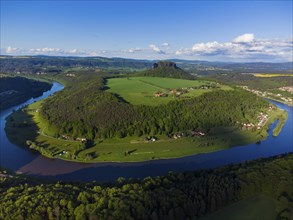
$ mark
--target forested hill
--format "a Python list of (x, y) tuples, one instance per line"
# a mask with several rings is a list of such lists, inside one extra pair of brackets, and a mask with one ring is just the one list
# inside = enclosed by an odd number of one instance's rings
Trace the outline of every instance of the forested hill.
[(0, 66), (0, 73), (10, 73), (33, 74), (52, 74), (61, 73), (65, 69), (78, 68), (82, 69), (95, 68), (126, 68), (143, 69), (151, 67), (151, 62), (143, 60), (124, 59), (118, 58), (94, 57), (68, 57), (46, 56), (18, 56), (14, 57), (10, 56), (0, 56), (1, 61)]
[[(79, 57), (57, 56), (8, 56), (0, 55), (0, 73), (41, 74), (53, 74), (60, 73), (65, 70), (78, 68), (80, 70), (91, 69), (104, 69), (111, 70), (116, 69), (129, 71), (146, 69), (152, 67), (152, 63), (157, 61), (131, 59), (119, 58), (95, 57)], [(223, 73), (235, 73), (270, 72), (275, 73), (292, 72), (292, 62), (280, 63), (238, 63), (216, 62), (212, 62), (197, 60), (184, 60), (172, 59), (168, 61), (177, 63), (180, 68), (191, 73), (195, 73), (201, 75), (205, 75)]]
[[(292, 189), (293, 181), (292, 171), (293, 167), (293, 154), (283, 155), (283, 156), (266, 159), (261, 159), (236, 165), (232, 165), (214, 170), (204, 170), (179, 173), (170, 173), (166, 176), (156, 177), (148, 177), (142, 180), (131, 179), (127, 180), (120, 178), (114, 183), (104, 184), (94, 182), (88, 183), (68, 183), (64, 182), (49, 183), (33, 180), (32, 178), (0, 173), (0, 219), (104, 219), (151, 219), (155, 220), (189, 219), (197, 219), (226, 206), (240, 200), (244, 201), (245, 206), (237, 208), (244, 214), (240, 219), (265, 219), (266, 213), (275, 213), (276, 216), (268, 216), (272, 219), (292, 219), (293, 213), (293, 193)], [(251, 204), (258, 195), (262, 196), (266, 199), (262, 204), (257, 203)], [(233, 205), (233, 211), (228, 215), (232, 220), (237, 206)], [(227, 215), (223, 216), (218, 215), (219, 219), (227, 219)], [(272, 199), (273, 205), (266, 206)]]
[(189, 131), (198, 129), (208, 131), (209, 128), (224, 126), (233, 126), (256, 119), (259, 112), (264, 111), (268, 108), (269, 103), (261, 98), (249, 92), (238, 89), (230, 91), (220, 91), (210, 92), (194, 98), (172, 101), (165, 105), (153, 106), (138, 105), (136, 106), (126, 103), (114, 94), (109, 92), (104, 91), (104, 82), (102, 78), (95, 75), (89, 81), (73, 84), (77, 86), (68, 86), (61, 92), (52, 97), (48, 98), (41, 108), (40, 115), (43, 120), (48, 123), (48, 128), (52, 128), (56, 132), (55, 136), (66, 135), (73, 137), (85, 137), (88, 139), (122, 137), (135, 135), (139, 136), (144, 135), (150, 135), (163, 134), (170, 135), (180, 131)]
[(32, 97), (36, 97), (41, 96), (43, 92), (48, 90), (50, 89), (52, 85), (50, 83), (38, 81), (21, 77), (8, 77), (4, 75), (0, 75), (0, 110), (5, 109), (12, 106), (23, 102)]
[(171, 62), (165, 62), (161, 61), (153, 64), (153, 67), (154, 68), (143, 71), (137, 75), (144, 76), (165, 77), (172, 78), (191, 79), (195, 78), (194, 77), (183, 70), (176, 65), (175, 63)]

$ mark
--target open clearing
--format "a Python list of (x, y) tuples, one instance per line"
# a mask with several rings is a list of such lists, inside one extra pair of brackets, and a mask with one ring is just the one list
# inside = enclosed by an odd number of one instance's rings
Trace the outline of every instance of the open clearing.
[[(130, 103), (136, 105), (144, 104), (145, 105), (151, 105), (153, 106), (161, 104), (165, 104), (173, 100), (199, 96), (204, 93), (220, 89), (228, 90), (232, 89), (231, 87), (224, 85), (217, 84), (213, 82), (201, 80), (189, 80), (169, 78), (155, 77), (130, 77), (126, 78), (116, 78), (108, 79), (107, 85), (109, 88), (108, 92), (116, 93), (125, 100)], [(183, 88), (190, 88), (187, 93), (178, 96), (170, 94), (170, 90), (179, 89)], [(216, 88), (202, 89), (201, 88), (195, 89), (191, 87), (212, 86), (213, 84), (220, 88)], [(161, 92), (168, 95), (167, 97), (155, 97), (155, 92)]]

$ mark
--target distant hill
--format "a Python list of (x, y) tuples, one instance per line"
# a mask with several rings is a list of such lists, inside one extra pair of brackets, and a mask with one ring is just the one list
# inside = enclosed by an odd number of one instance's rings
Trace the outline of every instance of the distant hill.
[(253, 63), (219, 62), (214, 62), (199, 60), (192, 60), (172, 59), (161, 62), (157, 60), (148, 60), (128, 59), (116, 57), (111, 58), (103, 57), (79, 57), (57, 56), (12, 56), (0, 55), (0, 73), (41, 74), (56, 74), (68, 69), (104, 69), (108, 71), (113, 71), (113, 69), (123, 70), (131, 72), (138, 70), (144, 70), (152, 67), (153, 62), (164, 63), (176, 63), (176, 66), (190, 73), (201, 75), (206, 75), (224, 73), (292, 73), (293, 69), (293, 62), (275, 63), (257, 62)]
[(31, 98), (32, 97), (36, 97), (40, 96), (44, 92), (48, 90), (52, 87), (52, 84), (45, 82), (37, 81), (32, 79), (28, 79), (23, 77), (9, 77), (2, 75), (0, 75), (0, 110), (2, 110), (12, 106), (16, 105), (25, 101)]
[(176, 63), (167, 61), (162, 61), (153, 64), (153, 68), (151, 69), (146, 70), (138, 74), (138, 75), (143, 76), (164, 77), (174, 78), (189, 79), (193, 79), (194, 77), (183, 70), (176, 65)]

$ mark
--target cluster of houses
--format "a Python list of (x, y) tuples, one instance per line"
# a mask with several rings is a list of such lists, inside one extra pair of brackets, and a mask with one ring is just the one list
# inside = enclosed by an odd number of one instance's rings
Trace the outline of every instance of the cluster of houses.
[[(280, 93), (276, 94), (269, 92), (264, 91), (264, 92), (253, 89), (250, 89), (246, 86), (242, 86), (242, 88), (255, 94), (259, 96), (265, 97), (269, 97), (269, 96), (278, 98), (287, 103), (289, 103), (293, 104), (293, 99), (288, 97), (287, 98), (283, 97), (282, 96)], [(278, 89), (282, 91), (287, 91), (292, 93), (293, 91), (293, 87), (282, 87)]]
[(68, 77), (75, 77), (76, 75), (72, 73), (69, 73), (65, 75)]
[(68, 140), (72, 140), (81, 142), (85, 142), (88, 140), (85, 138), (78, 138), (80, 137), (74, 138), (69, 137), (71, 136), (65, 135), (60, 136), (63, 138), (61, 139)]
[[(259, 116), (258, 114), (257, 121), (258, 119), (258, 123), (259, 124), (255, 125), (252, 123), (243, 123), (242, 127), (246, 129), (250, 129), (254, 127), (256, 127), (258, 130), (262, 128), (261, 127), (265, 125), (268, 120), (268, 115), (261, 112)], [(271, 106), (268, 108), (272, 108)]]
[(191, 87), (186, 87), (177, 89), (173, 89), (169, 90), (169, 94), (167, 93), (165, 93), (161, 91), (156, 92), (154, 95), (156, 97), (166, 97), (170, 94), (171, 95), (179, 96), (183, 94), (187, 93), (192, 90), (199, 89), (204, 89), (217, 88), (219, 87), (219, 83), (215, 83), (213, 84), (207, 85), (203, 85), (196, 87), (197, 86)]
[(191, 134), (193, 136), (205, 136), (206, 134), (204, 132), (200, 131), (192, 131)]
[(56, 155), (61, 156), (65, 154), (68, 154), (68, 151), (62, 151)]
[(46, 75), (47, 73), (42, 71), (40, 72), (35, 73), (38, 75)]
[(195, 136), (202, 137), (206, 135), (206, 134), (205, 132), (194, 130), (196, 131), (192, 131), (189, 133), (188, 131), (188, 134), (182, 133), (184, 132), (180, 133), (176, 133), (173, 135), (173, 139), (177, 140), (178, 139), (183, 138), (185, 136), (190, 136), (194, 137)]
[(161, 92), (157, 92), (153, 95), (156, 97), (166, 97), (169, 96), (165, 93)]
[(293, 86), (288, 86), (286, 87), (282, 87), (278, 89), (282, 91), (286, 91), (292, 93), (293, 93)]
[(268, 115), (261, 112), (259, 116), (258, 115), (258, 120), (257, 129), (260, 129), (261, 126), (265, 125), (268, 120)]
[(145, 137), (144, 141), (147, 142), (155, 142), (159, 139), (157, 137), (153, 136), (149, 137)]
[(184, 88), (180, 89), (173, 89), (169, 91), (169, 93), (170, 94), (166, 93), (160, 91), (155, 93), (154, 96), (157, 97), (167, 97), (169, 94), (172, 95), (179, 96), (183, 94), (188, 93), (188, 90)]
[(173, 139), (179, 139), (183, 137), (184, 135), (184, 133), (178, 133), (173, 135)]

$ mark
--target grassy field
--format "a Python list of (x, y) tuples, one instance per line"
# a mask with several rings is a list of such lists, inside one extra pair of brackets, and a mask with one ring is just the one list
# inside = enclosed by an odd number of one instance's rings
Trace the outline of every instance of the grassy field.
[(26, 141), (30, 140), (37, 143), (45, 149), (56, 154), (64, 150), (70, 151), (72, 154), (82, 146), (80, 142), (58, 139), (53, 136), (54, 132), (48, 128), (47, 124), (40, 120), (38, 112), (37, 112), (41, 105), (44, 100), (37, 102), (30, 105), (27, 108), (17, 111), (7, 118), (7, 123), (5, 129), (10, 140), (14, 143), (20, 146), (27, 146)]
[[(206, 89), (197, 89), (191, 90), (187, 93), (177, 97), (173, 95), (168, 95), (168, 97), (155, 97), (154, 94), (159, 91), (168, 94), (170, 94), (169, 90), (174, 89), (178, 89), (190, 87), (197, 87), (206, 85), (207, 86), (212, 84), (212, 82), (201, 80), (189, 80), (169, 78), (153, 77), (130, 77), (128, 78), (118, 78), (108, 79), (107, 85), (109, 88), (108, 92), (115, 93), (119, 95), (125, 100), (131, 104), (138, 105), (142, 104), (156, 106), (154, 105), (165, 104), (172, 100), (175, 100), (179, 98), (184, 98), (200, 96), (201, 94), (215, 90), (216, 88)], [(221, 87), (217, 89), (221, 89), (228, 90), (233, 88), (223, 85), (219, 85)]]
[(262, 220), (260, 219), (269, 220), (275, 220), (277, 216), (277, 214), (275, 210), (275, 203), (274, 199), (267, 196), (261, 195), (259, 195), (259, 196), (243, 200), (228, 206), (200, 219), (201, 220)]
[[(262, 140), (266, 138), (267, 134), (268, 125), (278, 118), (281, 113), (281, 110), (274, 111), (269, 113), (269, 120), (267, 125), (260, 130), (252, 131), (241, 131), (235, 128), (214, 128), (208, 136), (202, 137), (187, 137), (176, 140), (163, 135), (158, 137), (158, 142), (144, 142), (144, 136), (140, 137), (131, 136), (121, 139), (117, 139), (96, 140), (93, 146), (87, 149), (83, 149), (82, 143), (77, 141), (60, 139), (54, 137), (54, 129), (49, 128), (47, 124), (40, 120), (38, 109), (41, 107), (42, 101), (33, 104), (22, 110), (16, 112), (7, 119), (6, 131), (9, 138), (12, 142), (20, 146), (27, 146), (25, 141), (31, 140), (39, 147), (37, 150), (47, 157), (57, 157), (66, 160), (71, 160), (83, 162), (94, 162), (113, 161), (117, 162), (134, 161), (142, 161), (158, 159), (174, 158), (201, 153), (206, 153), (223, 149), (233, 146), (244, 145)], [(62, 151), (68, 152), (59, 156)]]
[(271, 77), (286, 76), (292, 76), (293, 78), (293, 74), (291, 73), (285, 74), (287, 73), (283, 74), (274, 74), (260, 73), (255, 73), (257, 74), (252, 74), (256, 77)]

